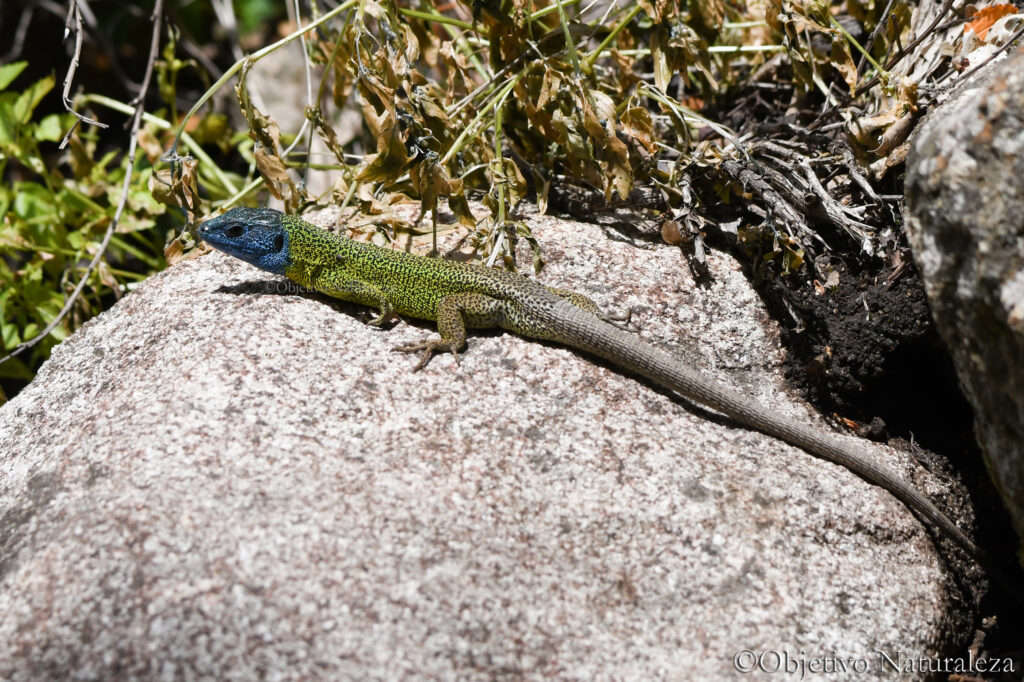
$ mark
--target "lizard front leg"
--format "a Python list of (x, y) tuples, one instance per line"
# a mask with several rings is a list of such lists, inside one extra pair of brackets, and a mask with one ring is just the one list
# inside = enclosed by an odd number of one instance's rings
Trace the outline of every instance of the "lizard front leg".
[(391, 320), (397, 318), (397, 313), (383, 291), (373, 286), (357, 280), (329, 281), (316, 283), (316, 289), (330, 296), (344, 300), (375, 308), (379, 311), (379, 315), (366, 323), (378, 327)]
[(499, 326), (504, 318), (504, 301), (481, 294), (471, 293), (461, 293), (447, 296), (441, 299), (436, 312), (437, 327), (440, 337), (427, 340), (417, 343), (396, 347), (396, 351), (409, 353), (423, 351), (420, 361), (412, 371), (417, 371), (424, 367), (435, 352), (450, 352), (458, 361), (458, 352), (466, 343), (466, 327), (483, 328)]

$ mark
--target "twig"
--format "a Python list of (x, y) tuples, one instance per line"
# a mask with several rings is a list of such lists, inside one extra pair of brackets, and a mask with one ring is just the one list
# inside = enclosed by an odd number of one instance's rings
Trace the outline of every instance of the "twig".
[(849, 146), (844, 145), (843, 150), (843, 163), (851, 180), (856, 184), (867, 197), (874, 201), (876, 205), (880, 203), (880, 197), (876, 193), (866, 178), (860, 173), (853, 153)]
[(751, 192), (762, 199), (767, 207), (780, 218), (787, 231), (793, 229), (804, 234), (814, 234), (803, 217), (776, 190), (764, 177), (764, 169), (755, 161), (749, 161), (745, 162), (737, 159), (728, 159), (721, 164), (722, 170), (729, 176), (740, 183), (744, 190)]
[(31, 22), (34, 12), (34, 7), (28, 6), (23, 9), (19, 18), (19, 22), (9, 49), (6, 54), (0, 56), (0, 62), (6, 63), (13, 60), (21, 54), (28, 28)]
[(358, 4), (358, 0), (345, 0), (344, 2), (308, 25), (299, 27), (294, 32), (270, 45), (266, 46), (255, 52), (238, 60), (211, 86), (200, 97), (182, 119), (175, 133), (169, 154), (176, 154), (178, 143), (189, 121), (212, 96), (245, 65), (254, 63), (275, 50), (323, 24), (339, 14)]
[(107, 125), (74, 111), (69, 95), (75, 72), (77, 71), (83, 38), (83, 34), (81, 14), (77, 0), (69, 0), (68, 14), (65, 21), (65, 29), (64, 40), (68, 35), (73, 20), (75, 27), (75, 43), (74, 54), (64, 81), (64, 87), (62, 96), (65, 109), (77, 119), (68, 131), (59, 145), (59, 149), (64, 149), (79, 124), (84, 123), (107, 129)]
[[(911, 52), (932, 33), (939, 23), (952, 8), (955, 0), (946, 0), (934, 18), (931, 24), (905, 48), (899, 50), (883, 67), (885, 73), (887, 73), (900, 61)], [(856, 99), (876, 85), (882, 76), (876, 75), (864, 85), (857, 90), (850, 99)]]
[(852, 208), (841, 204), (831, 197), (814, 171), (813, 166), (817, 160), (809, 157), (801, 149), (789, 149), (779, 140), (764, 140), (751, 145), (750, 152), (756, 159), (745, 167), (738, 167), (734, 161), (724, 162), (722, 168), (743, 184), (744, 188), (761, 197), (768, 209), (780, 217), (791, 237), (794, 231), (818, 241), (828, 248), (827, 242), (807, 222), (808, 217), (820, 218), (846, 234), (862, 247), (871, 248), (871, 235), (877, 229), (863, 221), (864, 207)]
[[(312, 108), (313, 102), (311, 64), (305, 34), (301, 34), (300, 39), (301, 49), (303, 53), (306, 91), (306, 109)], [(307, 144), (307, 150), (312, 150), (312, 131), (309, 118), (304, 116), (300, 129), (289, 146), (282, 152), (281, 157), (285, 159), (300, 142), (309, 128), (309, 140)], [(297, 27), (301, 20), (301, 15), (298, 0), (293, 0), (292, 4), (288, 6), (289, 15)], [(307, 153), (305, 168), (302, 177), (302, 186), (304, 190), (308, 178), (310, 157)]]
[[(142, 120), (145, 94), (148, 89), (159, 46), (159, 41), (163, 4), (163, 0), (156, 0), (153, 12), (153, 28), (150, 51), (145, 74), (140, 90), (133, 102), (135, 106), (130, 137), (127, 166), (120, 199), (114, 215), (94, 256), (73, 291), (56, 317), (36, 336), (18, 345), (12, 352), (0, 359), (1, 364), (35, 346), (60, 324), (74, 305), (102, 257), (114, 233), (127, 202), (132, 178), (138, 141), (138, 134)], [(77, 27), (81, 36), (81, 24), (79, 19)], [(77, 0), (71, 0), (71, 4), (77, 8)], [(75, 63), (78, 56), (76, 48)]]
[(841, 204), (833, 199), (824, 188), (806, 159), (800, 161), (799, 165), (812, 192), (818, 199), (821, 209), (825, 212), (825, 216), (834, 226), (843, 230), (852, 238), (858, 241), (862, 248), (870, 253), (872, 247), (869, 235), (865, 230), (875, 230), (872, 226), (860, 221), (861, 217), (852, 209)]
[(863, 49), (867, 54), (862, 55), (857, 65), (857, 72), (859, 76), (867, 60), (866, 55), (870, 53), (879, 34), (889, 21), (891, 10), (896, 0), (889, 0), (878, 22), (869, 37)]
[[(130, 80), (124, 72), (118, 60), (118, 55), (108, 39), (100, 29), (96, 16), (92, 12), (86, 0), (78, 0), (78, 6), (86, 32), (107, 58), (110, 67), (116, 74), (118, 83), (126, 93), (131, 94), (137, 90), (138, 84)], [(32, 9), (39, 9), (58, 17), (65, 16), (67, 11), (64, 5), (53, 0), (23, 0), (23, 4)], [(123, 3), (124, 9), (138, 11), (132, 3)], [(0, 62), (4, 62), (5, 58), (0, 58)]]
[(1007, 50), (1019, 39), (1024, 35), (1024, 26), (1012, 36), (997, 50), (987, 58), (963, 74), (951, 87), (955, 87), (964, 82), (971, 76), (998, 56)]

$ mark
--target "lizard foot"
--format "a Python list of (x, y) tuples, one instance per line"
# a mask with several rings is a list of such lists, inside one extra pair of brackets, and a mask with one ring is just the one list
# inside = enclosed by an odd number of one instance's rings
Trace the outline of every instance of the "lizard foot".
[(454, 359), (458, 364), (458, 344), (439, 338), (434, 338), (422, 342), (401, 346), (397, 346), (392, 349), (398, 352), (412, 353), (423, 351), (419, 362), (411, 371), (416, 372), (423, 368), (428, 362), (434, 353), (441, 352), (448, 352), (452, 353)]
[(380, 314), (376, 317), (368, 321), (367, 324), (371, 326), (380, 327), (389, 322), (398, 318), (397, 313), (393, 310), (381, 310)]
[(613, 315), (609, 314), (604, 314), (598, 315), (602, 320), (620, 329), (628, 331), (628, 325), (632, 317), (632, 308), (627, 308), (625, 312), (620, 312)]

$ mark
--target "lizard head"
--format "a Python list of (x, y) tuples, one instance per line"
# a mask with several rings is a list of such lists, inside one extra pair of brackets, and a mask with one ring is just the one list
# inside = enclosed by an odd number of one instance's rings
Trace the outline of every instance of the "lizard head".
[(272, 209), (259, 209), (239, 207), (201, 224), (199, 228), (199, 236), (214, 248), (272, 273), (283, 274), (289, 263), (289, 233), (282, 220), (284, 214)]

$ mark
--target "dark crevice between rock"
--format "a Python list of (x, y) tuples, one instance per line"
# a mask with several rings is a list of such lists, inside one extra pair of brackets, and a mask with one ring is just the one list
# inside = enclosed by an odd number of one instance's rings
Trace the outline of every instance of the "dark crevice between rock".
[[(840, 286), (823, 294), (810, 276), (768, 279), (756, 286), (770, 313), (782, 327), (782, 340), (787, 349), (786, 374), (790, 383), (822, 413), (834, 418), (852, 420), (862, 426), (861, 435), (905, 447), (912, 443), (922, 465), (942, 475), (954, 476), (963, 481), (975, 511), (978, 544), (1011, 579), (1024, 581), (1015, 553), (1017, 542), (1009, 517), (991, 481), (975, 436), (972, 409), (962, 390), (952, 361), (932, 322), (923, 286), (912, 263), (895, 280), (889, 281), (891, 270), (882, 264), (834, 264), (840, 271)], [(1019, 656), (1014, 668), (1021, 670), (1020, 632), (1024, 632), (1024, 611), (996, 585), (984, 597), (979, 608), (982, 618), (974, 640), (993, 657)]]
[[(21, 378), (16, 378), (4, 377), (0, 379), (0, 396), (4, 396), (9, 400), (19, 393), (23, 389), (27, 386), (30, 380)], [(0, 397), (0, 405), (5, 401)]]

